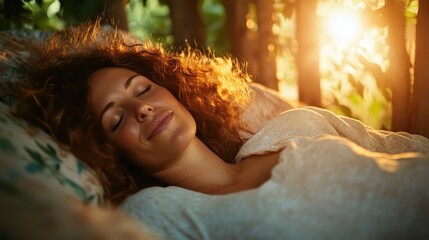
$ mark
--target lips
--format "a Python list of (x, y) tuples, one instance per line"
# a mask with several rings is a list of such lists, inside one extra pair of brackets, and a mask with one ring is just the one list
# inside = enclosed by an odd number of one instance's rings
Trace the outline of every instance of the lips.
[(154, 118), (154, 119), (150, 124), (148, 128), (147, 136), (147, 140), (149, 140), (153, 138), (167, 128), (173, 116), (173, 112), (170, 110), (171, 111), (166, 111), (161, 113)]

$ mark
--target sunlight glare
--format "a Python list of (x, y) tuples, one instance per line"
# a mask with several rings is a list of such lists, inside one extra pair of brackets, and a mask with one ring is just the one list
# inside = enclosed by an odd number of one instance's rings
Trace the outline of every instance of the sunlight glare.
[[(376, 52), (374, 41), (374, 40), (368, 37), (365, 37), (359, 42), (359, 46), (363, 49), (365, 49), (365, 55), (374, 55)], [(358, 49), (358, 52), (363, 55), (363, 51), (360, 49)]]
[(350, 43), (352, 41), (357, 37), (361, 30), (360, 20), (357, 15), (351, 12), (341, 11), (332, 12), (326, 21), (326, 25), (325, 27), (330, 35), (334, 40), (346, 43)]

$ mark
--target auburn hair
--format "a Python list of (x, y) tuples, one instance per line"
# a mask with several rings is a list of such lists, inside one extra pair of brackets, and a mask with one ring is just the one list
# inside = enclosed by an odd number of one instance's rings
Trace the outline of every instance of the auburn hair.
[(14, 114), (41, 128), (71, 150), (80, 159), (95, 170), (103, 186), (105, 198), (114, 203), (118, 203), (130, 194), (153, 184), (160, 184), (129, 166), (107, 140), (99, 123), (91, 111), (88, 96), (88, 78), (94, 71), (107, 67), (117, 67), (126, 68), (144, 76), (170, 91), (191, 113), (197, 124), (197, 135), (210, 149), (227, 162), (232, 162), (243, 142), (238, 132), (247, 128), (240, 115), (250, 96), (250, 78), (236, 60), (229, 57), (219, 58), (210, 53), (206, 54), (189, 48), (182, 51), (168, 51), (162, 46), (147, 40), (143, 40), (110, 26), (103, 26), (98, 21), (79, 25), (55, 32), (39, 45), (34, 46), (33, 57), (22, 66), (26, 73), (26, 77), (20, 88)]

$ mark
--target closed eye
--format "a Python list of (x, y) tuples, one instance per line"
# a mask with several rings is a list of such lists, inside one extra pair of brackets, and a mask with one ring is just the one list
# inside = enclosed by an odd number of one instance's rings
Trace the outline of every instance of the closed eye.
[(119, 119), (114, 125), (111, 130), (113, 132), (114, 132), (118, 129), (122, 122), (124, 117), (124, 113), (123, 112)]
[(153, 85), (148, 85), (145, 89), (136, 95), (136, 97), (138, 97), (145, 94), (146, 93), (151, 90), (152, 86)]

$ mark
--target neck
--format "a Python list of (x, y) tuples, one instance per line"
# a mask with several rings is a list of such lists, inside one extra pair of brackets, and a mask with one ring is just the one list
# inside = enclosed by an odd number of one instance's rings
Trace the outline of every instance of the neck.
[(206, 146), (203, 142), (196, 138), (174, 164), (163, 170), (156, 172), (153, 175), (168, 184), (204, 193), (210, 193), (228, 186), (236, 185), (239, 179), (240, 166), (226, 163)]

